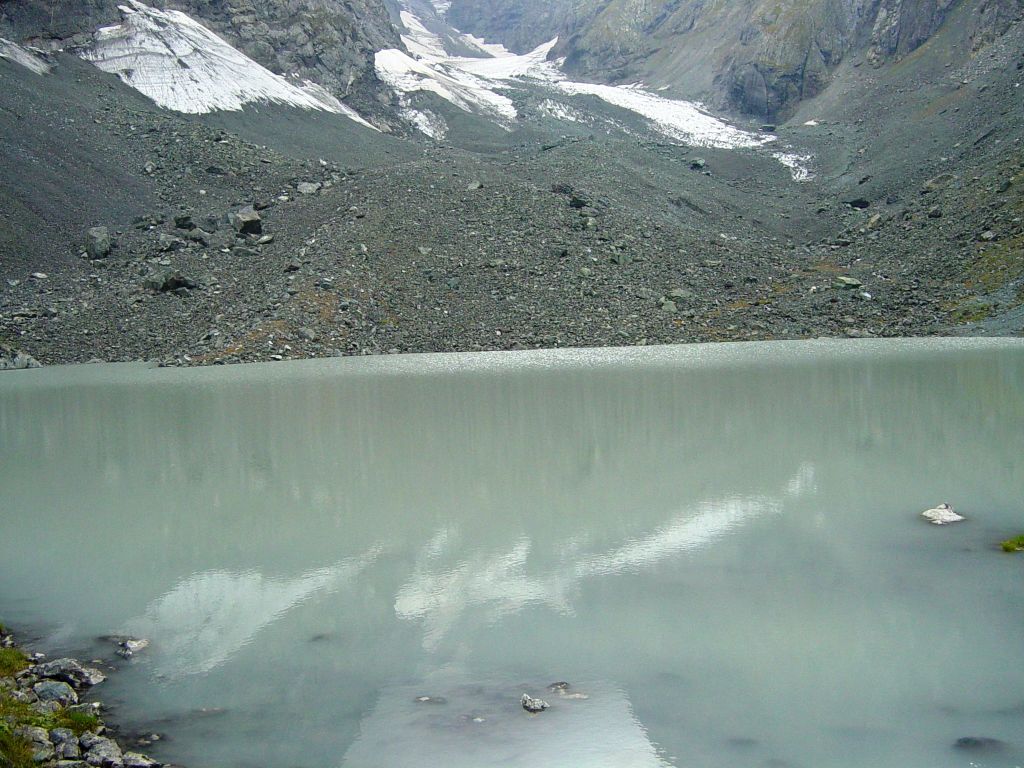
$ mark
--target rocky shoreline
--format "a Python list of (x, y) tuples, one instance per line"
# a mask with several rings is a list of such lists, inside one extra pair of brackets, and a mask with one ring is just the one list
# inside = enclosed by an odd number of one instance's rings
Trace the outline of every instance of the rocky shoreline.
[(96, 666), (99, 662), (84, 663), (71, 657), (48, 660), (43, 653), (30, 653), (19, 647), (12, 633), (0, 625), (0, 768), (29, 768), (36, 765), (45, 768), (157, 768), (164, 764), (131, 749), (114, 737), (114, 729), (102, 719), (103, 705), (93, 697), (93, 688), (105, 680), (108, 674)]

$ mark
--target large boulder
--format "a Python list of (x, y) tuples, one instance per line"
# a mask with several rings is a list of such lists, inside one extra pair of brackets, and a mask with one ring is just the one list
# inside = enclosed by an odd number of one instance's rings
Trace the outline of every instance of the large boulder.
[(113, 247), (113, 244), (108, 229), (102, 226), (97, 226), (89, 229), (87, 233), (86, 242), (86, 252), (90, 259), (99, 259), (104, 258), (109, 255)]
[(83, 666), (77, 660), (70, 658), (62, 658), (36, 665), (33, 669), (34, 674), (40, 677), (67, 682), (76, 687), (85, 687), (95, 685), (105, 680), (105, 675), (99, 670)]
[(250, 234), (257, 235), (262, 233), (262, 221), (258, 212), (253, 207), (248, 207), (232, 212), (229, 216), (229, 220), (233, 228), (240, 234)]

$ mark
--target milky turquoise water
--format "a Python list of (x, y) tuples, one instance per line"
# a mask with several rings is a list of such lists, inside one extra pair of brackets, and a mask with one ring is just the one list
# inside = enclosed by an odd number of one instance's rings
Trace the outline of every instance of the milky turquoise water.
[[(121, 669), (94, 691), (127, 728), (166, 733), (154, 756), (190, 766), (349, 766), (359, 768), (534, 766), (862, 766), (904, 768), (1024, 765), (1024, 557), (999, 553), (996, 542), (1024, 530), (1024, 343), (960, 342), (832, 342), (679, 347), (647, 350), (391, 357), (177, 371), (129, 366), (91, 366), (0, 374), (0, 620), (32, 634), (50, 651), (106, 658)], [(113, 633), (144, 635), (152, 646), (125, 663), (96, 637)], [(919, 511), (948, 500), (969, 519), (956, 527), (928, 526)], [(978, 756), (951, 747), (963, 736), (988, 736), (1009, 742), (1002, 754)], [(546, 698), (552, 709), (532, 717), (518, 706), (523, 691)], [(588, 698), (565, 698), (544, 688), (560, 679)]]

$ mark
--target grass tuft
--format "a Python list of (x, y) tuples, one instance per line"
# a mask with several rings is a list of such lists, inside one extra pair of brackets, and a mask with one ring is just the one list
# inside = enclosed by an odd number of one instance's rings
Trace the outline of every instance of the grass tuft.
[(0, 768), (34, 768), (33, 749), (31, 743), (7, 730), (0, 723)]
[(30, 663), (26, 656), (18, 649), (14, 648), (0, 648), (0, 677), (9, 677), (14, 675), (30, 666)]
[(70, 711), (64, 709), (56, 711), (52, 716), (53, 720), (52, 728), (66, 728), (72, 730), (78, 737), (87, 731), (97, 731), (100, 725), (100, 721), (97, 716), (89, 713), (77, 711)]

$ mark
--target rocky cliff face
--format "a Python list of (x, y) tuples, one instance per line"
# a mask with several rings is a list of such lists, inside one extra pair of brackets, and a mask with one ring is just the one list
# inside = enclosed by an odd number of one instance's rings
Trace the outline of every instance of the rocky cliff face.
[(493, 42), (501, 42), (508, 48), (518, 53), (525, 53), (551, 40), (558, 32), (572, 25), (572, 3), (543, 0), (507, 0), (497, 3), (492, 0), (456, 0), (449, 8), (446, 19), (456, 28)]
[[(772, 121), (786, 117), (800, 100), (816, 95), (829, 83), (833, 71), (847, 56), (856, 55), (877, 66), (915, 51), (940, 28), (957, 0), (554, 0), (541, 4), (531, 0), (454, 0), (448, 16), (452, 23), (468, 31), (523, 46), (559, 34), (560, 42), (554, 53), (566, 57), (566, 69), (579, 76), (618, 82), (641, 79), (653, 87), (671, 86), (676, 94), (705, 101)], [(972, 39), (979, 46), (1002, 34), (1024, 9), (1023, 0), (964, 0), (975, 5), (971, 15)]]
[[(373, 71), (373, 55), (377, 50), (398, 45), (398, 37), (382, 0), (168, 0), (149, 3), (155, 7), (181, 10), (212, 29), (260, 64), (279, 74), (294, 74), (326, 86), (338, 96), (369, 100), (381, 90)], [(119, 19), (118, 0), (8, 0), (0, 5), (0, 35), (24, 41), (58, 40), (81, 44), (97, 26), (116, 23)]]

